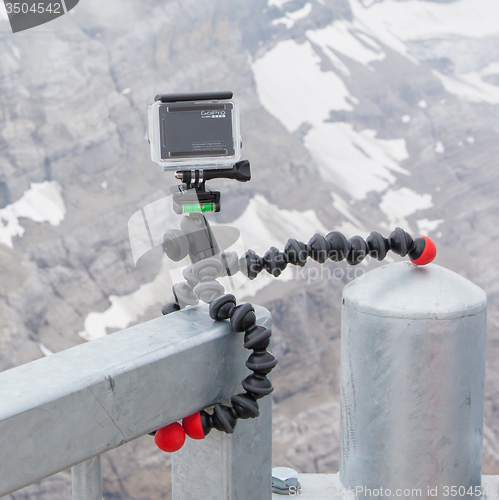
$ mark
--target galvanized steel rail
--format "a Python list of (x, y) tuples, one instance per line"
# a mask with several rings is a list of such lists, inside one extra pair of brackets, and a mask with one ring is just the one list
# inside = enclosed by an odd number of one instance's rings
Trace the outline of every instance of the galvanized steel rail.
[[(239, 334), (234, 334), (228, 322), (215, 322), (208, 316), (208, 306), (198, 306), (150, 321), (7, 371), (0, 373), (0, 434), (2, 438), (0, 449), (0, 497), (73, 466), (73, 493), (75, 500), (101, 500), (99, 455), (208, 406), (226, 399), (240, 390), (240, 382), (249, 373), (244, 363), (248, 355)], [(220, 441), (220, 452), (230, 451), (233, 467), (220, 472), (219, 478), (242, 496), (231, 493), (231, 498), (270, 499), (271, 461), (269, 438), (271, 431), (270, 404), (262, 405), (262, 416), (252, 421), (244, 421), (232, 436), (219, 437), (214, 430), (207, 438)], [(270, 314), (264, 308), (256, 307), (258, 324), (270, 326)], [(198, 457), (197, 470), (203, 470), (212, 460), (210, 453)], [(238, 461), (244, 460), (252, 464), (248, 472), (260, 480), (253, 482), (244, 476), (244, 468)], [(264, 440), (254, 440), (257, 433), (263, 433)], [(177, 459), (177, 467), (182, 468)]]

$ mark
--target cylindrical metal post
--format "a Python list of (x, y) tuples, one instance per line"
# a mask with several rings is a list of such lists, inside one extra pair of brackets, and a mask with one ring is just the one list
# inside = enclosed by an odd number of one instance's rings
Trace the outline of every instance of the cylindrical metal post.
[(341, 351), (341, 438), (340, 479), (343, 486), (352, 488), (358, 498), (440, 498), (475, 495), (481, 484), (482, 442), (484, 395), (486, 322), (486, 295), (481, 289), (459, 275), (436, 265), (420, 267), (404, 262), (381, 267), (350, 283), (343, 291)]
[(73, 467), (72, 468), (72, 500), (102, 500), (101, 469), (100, 455), (95, 457)]

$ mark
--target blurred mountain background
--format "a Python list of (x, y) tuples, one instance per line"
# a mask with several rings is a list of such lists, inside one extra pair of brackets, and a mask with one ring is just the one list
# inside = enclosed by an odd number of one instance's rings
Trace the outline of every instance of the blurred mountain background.
[[(4, 9), (0, 4), (0, 370), (5, 370), (160, 315), (161, 305), (171, 300), (172, 278), (159, 249), (151, 250), (134, 266), (126, 223), (137, 210), (168, 195), (175, 178), (150, 161), (146, 132), (146, 108), (157, 93), (232, 90), (240, 103), (244, 158), (251, 160), (253, 179), (249, 184), (213, 180), (212, 186), (222, 191), (222, 212), (209, 220), (239, 228), (245, 245), (263, 254), (273, 244), (282, 249), (289, 236), (307, 241), (314, 233), (339, 229), (349, 237), (379, 231), (386, 235), (399, 224), (414, 236), (425, 234), (437, 241), (437, 262), (478, 283), (489, 295), (489, 316), (483, 472), (499, 474), (499, 272), (496, 259), (499, 230), (499, 33), (497, 0), (170, 0), (82, 0), (72, 12), (46, 25), (12, 35)], [(302, 472), (336, 472), (339, 464), (339, 318), (342, 286), (379, 263), (369, 262), (357, 267), (308, 264), (304, 274), (290, 269), (282, 279), (263, 276), (237, 290), (239, 298), (262, 304), (273, 313), (274, 352), (280, 360), (274, 376), (274, 465), (293, 467)], [(102, 457), (106, 499), (152, 500), (170, 498), (169, 456), (158, 451), (148, 435)], [(69, 499), (71, 473), (67, 471), (9, 496), (13, 499)]]

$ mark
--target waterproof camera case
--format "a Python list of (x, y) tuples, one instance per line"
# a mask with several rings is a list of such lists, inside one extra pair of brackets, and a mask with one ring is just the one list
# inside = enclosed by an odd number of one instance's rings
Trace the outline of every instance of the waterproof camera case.
[(240, 160), (241, 144), (238, 105), (230, 91), (200, 94), (168, 94), (156, 96), (155, 101), (148, 109), (148, 138), (150, 143), (152, 160), (167, 170), (177, 170), (220, 168), (227, 168)]

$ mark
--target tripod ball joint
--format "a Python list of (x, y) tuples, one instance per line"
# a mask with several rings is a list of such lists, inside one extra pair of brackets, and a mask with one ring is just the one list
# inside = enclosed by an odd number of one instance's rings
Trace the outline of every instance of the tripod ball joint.
[(261, 350), (265, 350), (269, 347), (272, 333), (271, 330), (262, 326), (254, 326), (247, 330), (244, 339), (244, 347), (247, 349)]
[(268, 375), (277, 364), (277, 360), (270, 352), (266, 351), (256, 351), (252, 354), (251, 354), (246, 363), (247, 368), (251, 370), (260, 375)]
[(255, 418), (259, 416), (259, 407), (255, 396), (247, 392), (233, 396), (231, 399), (231, 403), (238, 417), (242, 419)]
[(235, 332), (243, 332), (256, 324), (256, 318), (255, 311), (252, 305), (248, 303), (246, 303), (236, 307), (231, 311), (230, 320), (232, 327)]
[(165, 315), (169, 314), (173, 312), (179, 311), (181, 308), (179, 303), (177, 302), (170, 302), (163, 306), (161, 310), (163, 315)]
[(163, 251), (168, 258), (175, 262), (178, 262), (182, 260), (188, 255), (190, 246), (187, 236), (181, 230), (175, 229), (170, 229), (165, 232), (163, 238)]
[(371, 257), (376, 259), (379, 261), (383, 261), (387, 254), (390, 249), (390, 244), (389, 240), (383, 237), (380, 233), (376, 232), (372, 232), (366, 240), (367, 248), (368, 252)]
[(238, 418), (245, 419), (259, 417), (259, 408), (255, 397), (248, 393), (242, 393), (231, 397), (232, 407), (220, 405), (215, 405), (212, 415), (204, 410), (184, 418), (182, 424), (186, 434), (193, 439), (203, 439), (210, 432), (213, 427), (224, 432), (233, 433)]
[(289, 239), (285, 247), (284, 251), (284, 255), (288, 263), (302, 267), (304, 267), (307, 261), (309, 254), (309, 249), (307, 245), (295, 239)]
[(218, 298), (211, 302), (209, 310), (210, 317), (216, 321), (220, 321), (230, 319), (232, 327), (235, 332), (242, 332), (247, 330), (254, 326), (256, 322), (256, 317), (254, 308), (251, 304), (247, 303), (237, 306), (235, 297), (231, 293)]
[(211, 318), (216, 321), (220, 321), (224, 320), (229, 319), (236, 306), (236, 300), (235, 296), (231, 294), (227, 294), (215, 300), (210, 304), (209, 313)]
[(263, 269), (263, 265), (262, 258), (257, 255), (256, 252), (250, 249), (242, 256), (239, 262), (239, 267), (241, 271), (251, 280), (255, 278)]
[(262, 266), (268, 273), (273, 275), (276, 278), (280, 276), (287, 266), (288, 263), (285, 254), (281, 252), (275, 247), (271, 247), (266, 253), (262, 259)]

